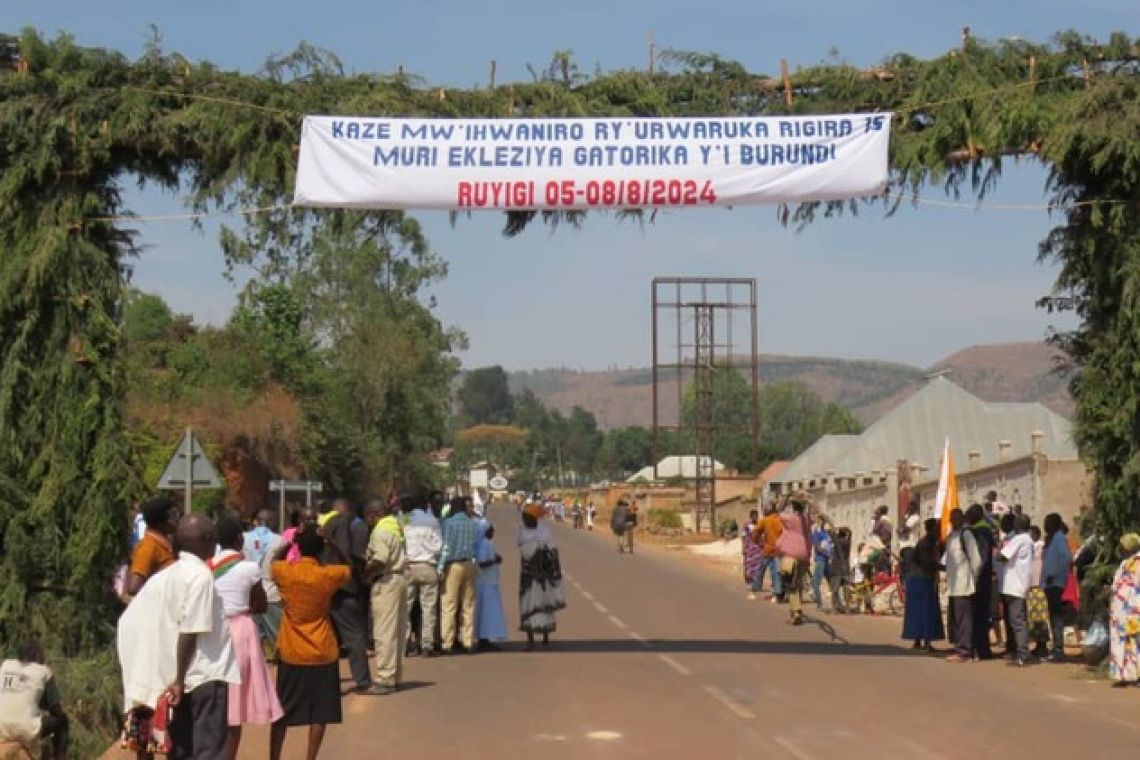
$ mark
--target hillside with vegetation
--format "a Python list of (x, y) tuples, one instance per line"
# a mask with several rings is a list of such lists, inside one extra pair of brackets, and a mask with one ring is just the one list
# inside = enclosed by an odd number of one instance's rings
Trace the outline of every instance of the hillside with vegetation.
[[(1069, 373), (1058, 367), (1059, 352), (1043, 343), (1028, 342), (969, 347), (924, 368), (883, 361), (772, 355), (760, 356), (760, 383), (797, 382), (807, 387), (823, 400), (848, 408), (863, 425), (869, 424), (912, 394), (932, 372), (946, 372), (949, 379), (983, 399), (991, 401), (1038, 401), (1062, 415), (1072, 415), (1073, 403), (1068, 391)], [(511, 372), (508, 379), (514, 392), (531, 391), (546, 404), (565, 413), (577, 405), (594, 413), (602, 429), (652, 424), (652, 371), (647, 367), (588, 372), (565, 369), (547, 369)], [(661, 398), (663, 419), (675, 419), (677, 412), (677, 393), (670, 382)], [(675, 375), (662, 374), (662, 380), (675, 380)]]

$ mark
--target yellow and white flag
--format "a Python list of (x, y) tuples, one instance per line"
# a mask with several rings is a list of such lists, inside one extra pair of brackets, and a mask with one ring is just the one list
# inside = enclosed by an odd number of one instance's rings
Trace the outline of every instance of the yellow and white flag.
[(959, 497), (956, 482), (956, 474), (948, 436), (945, 443), (940, 469), (939, 482), (936, 500), (934, 516), (940, 520), (940, 534), (943, 542), (951, 531), (950, 515), (953, 510), (959, 507)]

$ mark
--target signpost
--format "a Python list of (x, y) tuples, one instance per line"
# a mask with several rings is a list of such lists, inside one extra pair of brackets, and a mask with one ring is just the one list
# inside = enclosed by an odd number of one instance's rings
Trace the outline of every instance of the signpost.
[(501, 475), (497, 475), (490, 479), (488, 485), (491, 490), (499, 491), (503, 491), (507, 490), (509, 483), (507, 479)]
[(206, 455), (199, 442), (189, 427), (160, 477), (157, 485), (158, 489), (171, 490), (184, 489), (184, 499), (185, 513), (190, 514), (192, 507), (192, 492), (194, 488), (214, 489), (222, 487), (222, 481), (215, 467)]
[(306, 496), (306, 507), (312, 507), (312, 493), (323, 493), (323, 483), (319, 481), (297, 481), (275, 480), (270, 482), (269, 487), (270, 492), (279, 492), (279, 519), (278, 530), (284, 530), (285, 502), (286, 492), (304, 492)]

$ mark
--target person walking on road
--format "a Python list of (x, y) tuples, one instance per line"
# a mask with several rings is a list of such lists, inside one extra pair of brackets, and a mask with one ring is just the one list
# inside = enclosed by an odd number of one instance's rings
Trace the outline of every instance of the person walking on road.
[(950, 604), (950, 611), (953, 651), (946, 659), (951, 662), (968, 662), (974, 659), (974, 628), (973, 613), (978, 574), (983, 566), (974, 534), (966, 527), (965, 516), (960, 509), (953, 509), (950, 517), (952, 529), (946, 540), (945, 551), (946, 575)]
[[(407, 608), (409, 612), (409, 636), (407, 654), (414, 656), (421, 653), (427, 657), (435, 657), (437, 608), (439, 603), (439, 586), (440, 580), (437, 567), (443, 544), (442, 533), (439, 521), (428, 509), (421, 496), (410, 496), (407, 505), (411, 507), (404, 530), (406, 559), (408, 563), (405, 575), (407, 586)], [(412, 607), (419, 604), (418, 626), (413, 626), (411, 619)]]
[(540, 504), (530, 504), (523, 509), (522, 522), (517, 535), (521, 564), (519, 597), (520, 629), (527, 634), (527, 651), (533, 650), (536, 635), (541, 634), (544, 647), (549, 644), (549, 635), (556, 630), (556, 612), (566, 607), (559, 554), (547, 525), (541, 521), (544, 513)]
[(350, 569), (350, 578), (333, 597), (331, 615), (342, 644), (346, 651), (356, 692), (368, 692), (373, 684), (369, 671), (367, 631), (366, 588), (362, 575), (369, 538), (368, 528), (364, 521), (357, 517), (348, 500), (340, 498), (333, 501), (330, 515), (320, 530), (328, 545), (336, 547), (335, 551), (326, 547), (324, 558), (325, 564), (344, 564)]
[(498, 555), (493, 544), (494, 528), (486, 519), (478, 521), (481, 534), (476, 546), (476, 561), (478, 568), (476, 583), (476, 637), (479, 649), (494, 651), (500, 649), (494, 642), (505, 641), (508, 637), (500, 587), (500, 566), (503, 558)]
[(776, 544), (783, 530), (783, 524), (775, 505), (769, 504), (762, 519), (753, 531), (753, 538), (761, 547), (761, 560), (757, 573), (752, 582), (749, 599), (755, 600), (757, 595), (762, 589), (765, 572), (770, 573), (772, 593), (768, 601), (783, 602), (783, 588), (779, 568), (779, 560), (776, 549)]
[(322, 565), (317, 560), (324, 551), (339, 552), (335, 545), (327, 545), (314, 523), (302, 525), (293, 538), (301, 558), (294, 563), (283, 560), (291, 545), (283, 546), (271, 568), (282, 595), (283, 618), (278, 640), (279, 662), (277, 673), (277, 690), (284, 714), (272, 727), (270, 739), (270, 759), (280, 760), (288, 727), (309, 726), (306, 760), (316, 760), (328, 725), (341, 723), (342, 715), (337, 639), (331, 617), (333, 598), (344, 585), (351, 582), (352, 571), (345, 557), (342, 563)]
[[(462, 497), (455, 497), (451, 503), (451, 512), (443, 524), (443, 546), (438, 564), (443, 592), (442, 617), (442, 647), (445, 654), (456, 652), (472, 652), (474, 647), (474, 619), (476, 567), (474, 563), (475, 547), (478, 537), (478, 527), (465, 511)], [(457, 614), (461, 620), (457, 631)]]
[(789, 621), (794, 625), (801, 625), (803, 621), (803, 588), (809, 572), (810, 544), (811, 528), (806, 512), (806, 502), (797, 500), (792, 502), (792, 511), (780, 514), (783, 528), (775, 548), (780, 558), (780, 572), (784, 586), (784, 592), (789, 604)]
[(1122, 561), (1115, 574), (1111, 588), (1109, 632), (1109, 670), (1115, 686), (1140, 685), (1140, 534), (1128, 533), (1122, 537), (1119, 544)]
[(588, 503), (586, 511), (587, 525), (587, 531), (593, 531), (595, 523), (597, 510), (595, 505), (592, 501)]
[(633, 534), (637, 521), (636, 507), (623, 500), (619, 500), (611, 516), (611, 528), (617, 539), (617, 546), (619, 553), (629, 552), (633, 554)]
[(372, 501), (366, 510), (366, 521), (371, 531), (366, 556), (364, 576), (371, 584), (372, 633), (376, 658), (375, 691), (380, 694), (391, 694), (398, 689), (401, 681), (404, 652), (407, 636), (407, 584), (404, 576), (407, 565), (401, 529), (396, 515), (399, 508), (399, 503)]
[(932, 642), (945, 638), (938, 595), (938, 580), (941, 551), (939, 538), (940, 520), (932, 518), (923, 522), (924, 534), (915, 544), (909, 558), (909, 571), (905, 580), (905, 607), (902, 638), (914, 642), (913, 649), (932, 652)]

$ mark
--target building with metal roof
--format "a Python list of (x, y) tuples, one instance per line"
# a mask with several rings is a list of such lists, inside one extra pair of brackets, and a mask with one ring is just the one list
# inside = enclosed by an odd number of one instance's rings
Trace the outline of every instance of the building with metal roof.
[(1089, 502), (1090, 481), (1073, 441), (1070, 421), (1038, 403), (985, 402), (942, 376), (937, 376), (859, 435), (825, 435), (796, 459), (768, 487), (772, 496), (800, 489), (810, 492), (836, 521), (853, 526), (869, 519), (874, 507), (883, 503), (895, 508), (901, 484), (923, 503), (924, 512), (931, 511), (943, 446), (948, 439), (954, 456), (962, 505), (981, 500), (992, 489), (1008, 504), (1020, 504), (1032, 517), (1045, 510), (1070, 514)]

